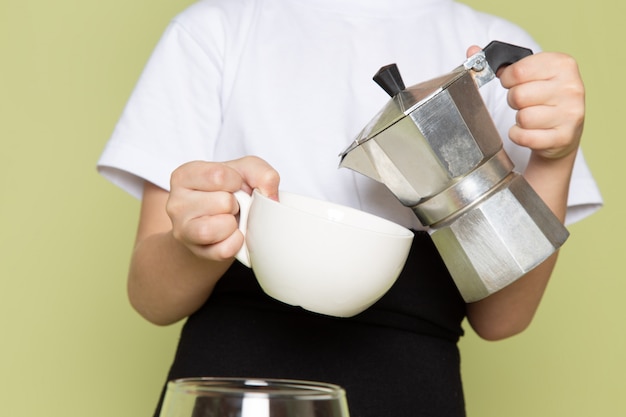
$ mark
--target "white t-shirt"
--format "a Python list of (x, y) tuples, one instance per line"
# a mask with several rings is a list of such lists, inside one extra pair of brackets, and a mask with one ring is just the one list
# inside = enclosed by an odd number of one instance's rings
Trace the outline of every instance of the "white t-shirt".
[[(449, 72), (465, 60), (467, 47), (473, 44), (485, 46), (492, 40), (499, 40), (538, 50), (538, 46), (523, 30), (501, 19), (475, 11), (464, 5), (448, 0), (204, 0), (193, 5), (173, 19), (153, 53), (98, 163), (98, 169), (106, 178), (139, 198), (144, 179), (168, 190), (171, 172), (183, 163), (194, 160), (224, 161), (254, 154), (268, 161), (281, 174), (281, 189), (332, 201), (375, 213), (409, 227), (421, 228), (412, 210), (401, 205), (385, 186), (349, 169), (339, 168), (339, 155), (385, 104), (389, 98), (372, 80), (373, 74), (383, 65), (397, 62), (407, 87)], [(514, 113), (507, 105), (504, 90), (496, 79), (480, 89), (504, 140), (506, 149), (520, 172), (524, 168), (529, 152), (512, 144), (505, 135), (514, 122)], [(600, 194), (581, 154), (576, 163), (569, 196), (568, 222), (573, 222), (589, 214), (601, 204)]]

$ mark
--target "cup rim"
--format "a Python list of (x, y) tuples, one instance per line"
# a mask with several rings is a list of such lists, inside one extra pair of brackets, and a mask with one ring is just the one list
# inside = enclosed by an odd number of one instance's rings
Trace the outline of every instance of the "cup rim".
[[(387, 231), (373, 230), (357, 225), (337, 222), (337, 224), (343, 227), (359, 230), (386, 236), (390, 236), (402, 238), (413, 238), (414, 234), (409, 228), (390, 220), (368, 212), (352, 207), (324, 200), (321, 200), (314, 197), (287, 191), (279, 190), (279, 195), (285, 195), (315, 201), (319, 201), (332, 207), (343, 210), (357, 213), (362, 216), (373, 218), (378, 222), (387, 224), (395, 228), (395, 231)], [(291, 206), (284, 204), (283, 206), (297, 211), (313, 218), (328, 222), (332, 221), (327, 218), (315, 214), (309, 211), (296, 207)], [(261, 193), (258, 189), (254, 189), (253, 193), (256, 197), (264, 199), (270, 204), (275, 204), (281, 207), (281, 203), (271, 199)]]
[(214, 395), (225, 396), (259, 396), (271, 398), (310, 399), (333, 399), (345, 397), (345, 390), (339, 385), (324, 382), (305, 380), (272, 378), (244, 377), (187, 377), (170, 380), (167, 385), (167, 390), (173, 392), (182, 392), (209, 397)]

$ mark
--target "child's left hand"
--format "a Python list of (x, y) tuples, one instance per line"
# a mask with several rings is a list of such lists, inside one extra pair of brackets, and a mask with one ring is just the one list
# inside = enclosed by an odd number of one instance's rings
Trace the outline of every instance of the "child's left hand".
[[(531, 149), (535, 155), (547, 159), (559, 159), (576, 152), (582, 135), (585, 112), (585, 90), (576, 61), (571, 56), (561, 53), (541, 52), (523, 59), (498, 71), (498, 76), (503, 86), (508, 89), (508, 104), (517, 111), (516, 124), (509, 130), (509, 137), (513, 142)], [(477, 47), (471, 47), (468, 51), (468, 56), (481, 50)]]

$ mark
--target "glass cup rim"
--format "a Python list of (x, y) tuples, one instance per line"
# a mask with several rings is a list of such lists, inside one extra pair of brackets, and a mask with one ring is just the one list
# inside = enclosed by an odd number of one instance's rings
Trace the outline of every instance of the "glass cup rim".
[(167, 385), (167, 390), (173, 393), (189, 393), (194, 395), (207, 397), (216, 396), (258, 396), (268, 398), (279, 398), (302, 399), (324, 400), (341, 398), (345, 397), (345, 390), (339, 385), (323, 382), (297, 379), (226, 377), (187, 377), (170, 380)]

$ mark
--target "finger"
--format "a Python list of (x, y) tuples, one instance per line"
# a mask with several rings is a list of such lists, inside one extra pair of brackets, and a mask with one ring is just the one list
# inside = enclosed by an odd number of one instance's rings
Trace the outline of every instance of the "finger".
[(548, 149), (553, 146), (554, 141), (553, 137), (555, 133), (553, 129), (527, 129), (523, 128), (518, 125), (513, 125), (509, 131), (509, 138), (515, 143), (521, 146), (527, 147), (536, 151), (540, 151)]
[(515, 124), (510, 130), (509, 133), (511, 140), (519, 145), (527, 147), (534, 151), (538, 151), (547, 157), (557, 157), (568, 153), (577, 147), (578, 142), (570, 140), (575, 134), (572, 129), (562, 126), (558, 126), (553, 128), (541, 129), (525, 129)]
[(515, 86), (533, 81), (546, 80), (551, 79), (554, 74), (549, 70), (550, 66), (547, 62), (543, 64), (544, 59), (541, 59), (541, 55), (532, 55), (520, 60), (513, 64), (507, 66), (497, 73), (502, 85), (506, 88), (511, 88)]
[[(529, 88), (534, 91), (530, 93), (528, 89), (522, 94), (517, 94), (521, 90), (526, 88), (515, 89), (511, 91), (508, 100), (511, 107), (519, 110), (516, 114), (516, 122), (518, 126), (527, 129), (543, 129), (558, 128), (565, 131), (570, 131), (574, 134), (581, 128), (584, 122), (585, 108), (584, 98), (576, 95), (571, 95), (561, 92), (562, 93), (551, 92), (549, 86), (544, 89)], [(576, 140), (576, 135), (570, 139)], [(534, 93), (537, 97), (532, 97)]]
[[(187, 194), (188, 196), (183, 203), (189, 211), (189, 217), (209, 216), (223, 214), (228, 214), (235, 215), (238, 211), (238, 204), (233, 194), (226, 191), (214, 191), (210, 192), (200, 191), (192, 191)], [(197, 214), (192, 215), (193, 211)]]
[(577, 148), (582, 133), (583, 123), (578, 121), (577, 117), (569, 117), (568, 113), (557, 107), (551, 106), (533, 106), (519, 111), (516, 116), (516, 124), (509, 130), (509, 136), (513, 142), (539, 152), (546, 158), (556, 158), (566, 155)]
[(549, 80), (556, 78), (569, 79), (576, 82), (580, 82), (580, 75), (577, 63), (571, 56), (562, 53), (542, 52), (537, 54), (526, 57), (513, 64), (506, 67), (499, 75), (500, 81), (505, 88), (509, 88), (515, 85), (532, 81)]
[(237, 230), (226, 238), (218, 243), (206, 245), (199, 245), (191, 246), (190, 249), (196, 256), (211, 260), (220, 261), (228, 260), (234, 257), (242, 246), (244, 238), (242, 234)]
[(170, 197), (166, 204), (166, 211), (175, 227), (186, 223), (193, 219), (201, 217), (223, 214), (228, 214), (235, 215), (238, 211), (238, 205), (233, 195), (227, 192), (203, 192), (183, 189), (171, 192)]
[(226, 214), (199, 217), (191, 219), (183, 224), (179, 231), (181, 240), (188, 246), (205, 246), (218, 244), (230, 238), (238, 229), (238, 225), (235, 216)]
[(557, 127), (561, 124), (559, 111), (555, 106), (537, 105), (536, 106), (526, 107), (520, 110), (516, 114), (516, 125), (521, 128), (530, 130), (539, 129), (552, 129)]
[(547, 105), (556, 105), (561, 98), (558, 94), (555, 93), (555, 84), (549, 81), (533, 81), (514, 86), (510, 88), (507, 94), (507, 100), (510, 107), (517, 110), (532, 106)]
[(199, 161), (193, 161), (185, 164), (176, 169), (171, 176), (171, 189), (173, 190), (178, 187), (192, 190), (205, 191), (226, 191), (233, 192), (240, 189), (242, 180), (238, 172), (234, 170), (226, 164), (213, 162)]
[(226, 164), (238, 171), (246, 184), (252, 189), (258, 189), (264, 195), (278, 201), (278, 190), (280, 181), (280, 177), (278, 173), (269, 163), (258, 157), (249, 156), (240, 159), (227, 162)]

